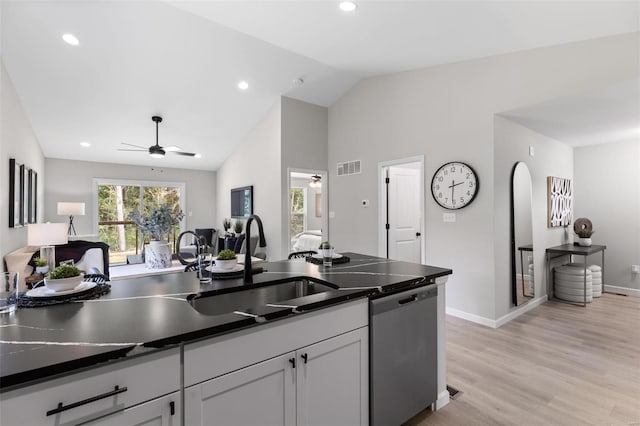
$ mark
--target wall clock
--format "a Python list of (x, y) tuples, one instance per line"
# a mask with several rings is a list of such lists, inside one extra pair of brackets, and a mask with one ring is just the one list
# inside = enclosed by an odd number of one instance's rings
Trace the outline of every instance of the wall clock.
[(431, 190), (434, 200), (441, 206), (450, 210), (456, 210), (468, 206), (475, 198), (478, 192), (479, 186), (479, 181), (477, 175), (471, 166), (462, 162), (450, 162), (441, 166), (433, 176), (431, 184)]

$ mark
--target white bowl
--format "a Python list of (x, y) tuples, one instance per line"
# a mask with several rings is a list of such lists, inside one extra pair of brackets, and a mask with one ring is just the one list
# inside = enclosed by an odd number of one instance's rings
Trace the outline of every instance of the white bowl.
[(216, 259), (215, 262), (216, 267), (217, 267), (222, 270), (232, 270), (235, 266), (237, 263), (237, 258), (233, 259), (227, 260), (222, 260)]
[(79, 285), (83, 280), (83, 276), (81, 275), (79, 276), (60, 279), (55, 279), (45, 278), (45, 286), (50, 289), (54, 291), (64, 291), (73, 289)]

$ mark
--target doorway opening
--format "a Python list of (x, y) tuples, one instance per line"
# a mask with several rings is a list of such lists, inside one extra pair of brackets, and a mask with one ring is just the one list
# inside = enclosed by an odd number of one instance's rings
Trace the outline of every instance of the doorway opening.
[(426, 250), (424, 234), (425, 227), (424, 167), (424, 156), (417, 156), (397, 160), (380, 162), (378, 167), (379, 203), (378, 225), (379, 233), (379, 242), (378, 255), (386, 258), (417, 263), (424, 263)]
[(328, 205), (327, 180), (328, 172), (323, 170), (296, 169), (288, 168), (288, 207), (287, 211), (288, 217), (287, 225), (288, 231), (288, 253), (313, 250), (317, 252), (319, 246), (322, 241), (328, 240), (328, 226), (327, 213)]

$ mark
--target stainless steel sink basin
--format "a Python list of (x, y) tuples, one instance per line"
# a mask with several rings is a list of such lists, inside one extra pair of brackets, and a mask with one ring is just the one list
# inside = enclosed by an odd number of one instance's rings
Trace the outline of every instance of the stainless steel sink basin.
[(236, 291), (221, 294), (205, 295), (197, 295), (188, 299), (189, 303), (195, 310), (204, 315), (220, 315), (238, 311), (252, 313), (252, 308), (256, 308), (264, 306), (268, 304), (277, 304), (288, 300), (333, 290), (330, 286), (306, 280), (298, 280), (283, 283), (267, 285), (263, 287), (248, 289), (240, 288)]

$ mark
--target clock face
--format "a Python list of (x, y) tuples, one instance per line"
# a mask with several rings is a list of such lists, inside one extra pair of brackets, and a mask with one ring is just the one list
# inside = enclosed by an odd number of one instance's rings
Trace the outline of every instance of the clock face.
[(476, 173), (469, 165), (461, 162), (451, 162), (445, 164), (439, 168), (433, 177), (431, 185), (431, 190), (434, 200), (441, 206), (450, 210), (454, 210), (462, 208), (470, 204), (474, 199), (478, 191), (479, 183)]

